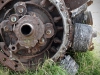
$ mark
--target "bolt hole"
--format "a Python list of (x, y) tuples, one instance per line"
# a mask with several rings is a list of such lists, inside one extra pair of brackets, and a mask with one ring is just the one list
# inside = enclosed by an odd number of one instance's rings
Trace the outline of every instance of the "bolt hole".
[(8, 59), (4, 58), (3, 57), (3, 61), (6, 61)]
[(1, 3), (4, 3), (4, 1), (1, 1)]
[(24, 25), (23, 27), (22, 25), (21, 31), (23, 35), (27, 35), (31, 33), (32, 30), (30, 26), (28, 25)]
[(16, 60), (13, 60), (17, 63), (20, 63)]
[(15, 50), (15, 47), (13, 45), (12, 50)]
[(18, 65), (15, 65), (15, 67), (18, 67)]

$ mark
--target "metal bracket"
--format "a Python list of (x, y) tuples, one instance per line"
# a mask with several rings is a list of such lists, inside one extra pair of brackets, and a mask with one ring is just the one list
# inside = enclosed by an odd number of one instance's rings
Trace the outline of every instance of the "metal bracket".
[(85, 11), (87, 8), (87, 3), (84, 4), (80, 6), (80, 7), (75, 9), (71, 11), (72, 15), (72, 17), (74, 17), (79, 14), (83, 11)]
[(90, 0), (89, 1), (85, 3), (79, 7), (71, 11), (72, 15), (72, 17), (74, 17), (87, 9), (87, 7), (91, 5), (93, 2), (94, 1)]
[[(11, 70), (18, 71), (26, 71), (26, 68), (19, 62), (20, 63), (16, 63), (16, 62), (12, 60), (8, 57), (2, 52), (0, 50), (0, 63), (4, 65), (5, 66), (9, 67)], [(4, 42), (0, 42), (0, 48), (4, 50), (5, 43)]]

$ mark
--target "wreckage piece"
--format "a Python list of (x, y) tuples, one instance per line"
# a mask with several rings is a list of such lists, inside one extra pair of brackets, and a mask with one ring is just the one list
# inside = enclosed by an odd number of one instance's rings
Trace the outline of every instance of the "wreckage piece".
[[(92, 27), (90, 27), (86, 24), (92, 24), (91, 16), (84, 19), (85, 16), (84, 15), (88, 15), (85, 12), (89, 4), (88, 0), (77, 0), (73, 1), (69, 0), (2, 0), (0, 6), (0, 38), (3, 40), (0, 40), (0, 44), (2, 56), (3, 56), (4, 54), (7, 59), (7, 61), (10, 60), (11, 64), (13, 61), (14, 65), (11, 66), (10, 64), (4, 64), (4, 65), (15, 71), (24, 71), (27, 69), (33, 70), (34, 69), (38, 66), (38, 64), (45, 62), (44, 61), (45, 56), (50, 58), (55, 61), (57, 61), (64, 57), (65, 56), (68, 49), (71, 48), (75, 49), (74, 51), (79, 50), (77, 51), (81, 51), (79, 47), (83, 47), (81, 43), (80, 45), (80, 41), (89, 46), (89, 43), (91, 43), (90, 39), (92, 34)], [(78, 21), (76, 20), (80, 18), (81, 17), (76, 17), (81, 14), (84, 13), (82, 22), (80, 20)], [(79, 40), (77, 43), (81, 46), (77, 46), (76, 42), (80, 36), (84, 40)], [(86, 51), (87, 48), (88, 50), (87, 46), (84, 46), (84, 48), (81, 48), (83, 50), (82, 51)], [(85, 35), (85, 30), (86, 28), (87, 33), (89, 38)], [(84, 37), (81, 36), (81, 34), (82, 32), (84, 35)], [(84, 25), (83, 20), (87, 21), (86, 22)], [(84, 39), (88, 40), (88, 42), (87, 43)], [(4, 43), (2, 46), (2, 42)], [(16, 65), (17, 63), (17, 66), (14, 66)], [(81, 31), (81, 33), (80, 32), (78, 31)], [(2, 61), (1, 62), (3, 65)], [(23, 68), (24, 66), (24, 70)]]
[(73, 21), (74, 23), (78, 23), (87, 24), (92, 26), (93, 24), (93, 20), (92, 15), (90, 11), (86, 11), (81, 13), (80, 14), (75, 16), (74, 18), (73, 16)]
[(68, 55), (64, 57), (65, 58), (61, 60), (61, 66), (67, 71), (69, 75), (76, 75), (76, 73), (78, 73), (79, 66), (75, 61), (70, 55)]
[(83, 52), (87, 51), (90, 47), (92, 43), (92, 35), (93, 31), (92, 27), (86, 24), (76, 23), (75, 26), (75, 32), (74, 30), (75, 33), (74, 34), (73, 47), (72, 47), (74, 51), (78, 51)]

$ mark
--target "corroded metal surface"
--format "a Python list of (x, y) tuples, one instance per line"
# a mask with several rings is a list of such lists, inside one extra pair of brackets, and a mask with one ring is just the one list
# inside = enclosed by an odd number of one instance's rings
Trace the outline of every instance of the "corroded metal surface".
[[(85, 7), (83, 10), (82, 8), (86, 6), (83, 4), (87, 4), (87, 0), (73, 0), (75, 1), (69, 0), (12, 0), (10, 3), (10, 0), (2, 0), (0, 6), (0, 37), (2, 40), (2, 41), (0, 40), (0, 46), (2, 50), (1, 49), (0, 55), (1, 55), (0, 59), (1, 63), (13, 70), (16, 71), (23, 71), (27, 69), (35, 69), (37, 65), (43, 62), (45, 57), (53, 59), (55, 61), (56, 61), (64, 57), (66, 53), (67, 50), (72, 47), (74, 36), (74, 22), (73, 18), (74, 18), (82, 12), (86, 11), (85, 10)], [(78, 10), (72, 13), (70, 10), (74, 10), (73, 9)], [(90, 4), (89, 2), (88, 5)]]
[[(43, 9), (39, 6), (33, 3), (29, 2), (18, 2), (13, 5), (14, 6), (11, 10), (6, 12), (5, 17), (5, 19), (8, 19), (2, 21), (0, 25), (0, 32), (1, 30), (0, 34), (1, 34), (4, 41), (5, 41), (5, 45), (2, 47), (2, 51), (3, 50), (5, 54), (11, 58), (12, 58), (12, 62), (17, 63), (13, 61), (21, 62), (23, 65), (24, 66), (28, 68), (26, 69), (30, 68), (33, 63), (36, 65), (39, 65), (37, 64), (39, 59), (43, 59), (44, 55), (47, 54), (47, 49), (45, 48), (48, 48), (47, 45), (50, 46), (49, 43), (53, 41), (49, 41), (54, 35), (55, 34), (54, 27), (54, 23), (52, 21), (51, 17), (45, 9)], [(36, 58), (37, 60), (32, 61), (33, 57), (34, 59)], [(18, 64), (17, 67), (18, 67), (22, 64)], [(33, 9), (37, 9), (36, 10), (32, 10), (32, 9)], [(31, 9), (30, 11), (30, 9), (27, 8), (31, 8)], [(32, 62), (31, 64), (29, 63)], [(30, 7), (32, 6), (32, 8)], [(15, 70), (14, 68), (13, 70)], [(4, 48), (5, 47), (7, 48)]]
[(57, 61), (59, 57), (62, 57), (65, 53), (69, 45), (69, 41), (70, 42), (68, 38), (69, 36), (69, 29), (70, 23), (69, 25), (68, 19), (70, 19), (69, 16), (68, 10), (66, 10), (66, 8), (65, 4), (63, 0), (57, 0), (53, 1), (55, 0), (50, 0), (51, 3), (55, 5), (55, 6), (58, 10), (59, 11), (61, 16), (63, 20), (64, 33), (63, 34), (63, 40), (61, 45), (57, 53), (54, 55), (52, 59), (56, 61)]
[[(93, 32), (92, 27), (86, 24), (84, 24), (76, 23), (75, 26), (75, 32), (73, 44), (73, 47), (72, 47), (74, 51), (81, 51), (82, 52), (83, 51), (84, 52), (88, 50), (91, 45), (92, 39), (92, 34)], [(87, 36), (87, 34), (88, 34), (88, 35)]]
[(87, 2), (89, 0), (64, 0), (67, 7), (69, 7), (70, 11), (71, 10), (75, 9)]
[[(25, 66), (24, 66), (20, 63), (14, 61), (14, 59), (13, 61), (11, 57), (9, 57), (0, 51), (0, 63), (1, 63), (5, 66), (6, 66), (12, 70), (17, 71), (25, 71), (26, 70)], [(0, 46), (4, 51), (5, 49), (5, 43), (4, 42), (0, 42)]]
[(27, 48), (33, 47), (37, 44), (38, 40), (40, 40), (42, 37), (44, 33), (44, 26), (42, 22), (39, 18), (32, 16), (33, 17), (26, 15), (24, 16), (18, 21), (18, 25), (13, 29), (18, 39), (18, 43), (22, 46), (26, 47)]
[(8, 3), (12, 0), (0, 0), (0, 10)]

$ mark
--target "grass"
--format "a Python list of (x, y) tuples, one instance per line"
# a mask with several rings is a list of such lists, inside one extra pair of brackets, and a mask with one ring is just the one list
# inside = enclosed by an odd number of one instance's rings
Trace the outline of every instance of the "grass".
[(94, 52), (89, 52), (85, 53), (80, 53), (76, 54), (76, 60), (80, 67), (79, 68), (79, 73), (78, 71), (77, 75), (100, 75), (100, 59), (94, 58), (93, 53)]

